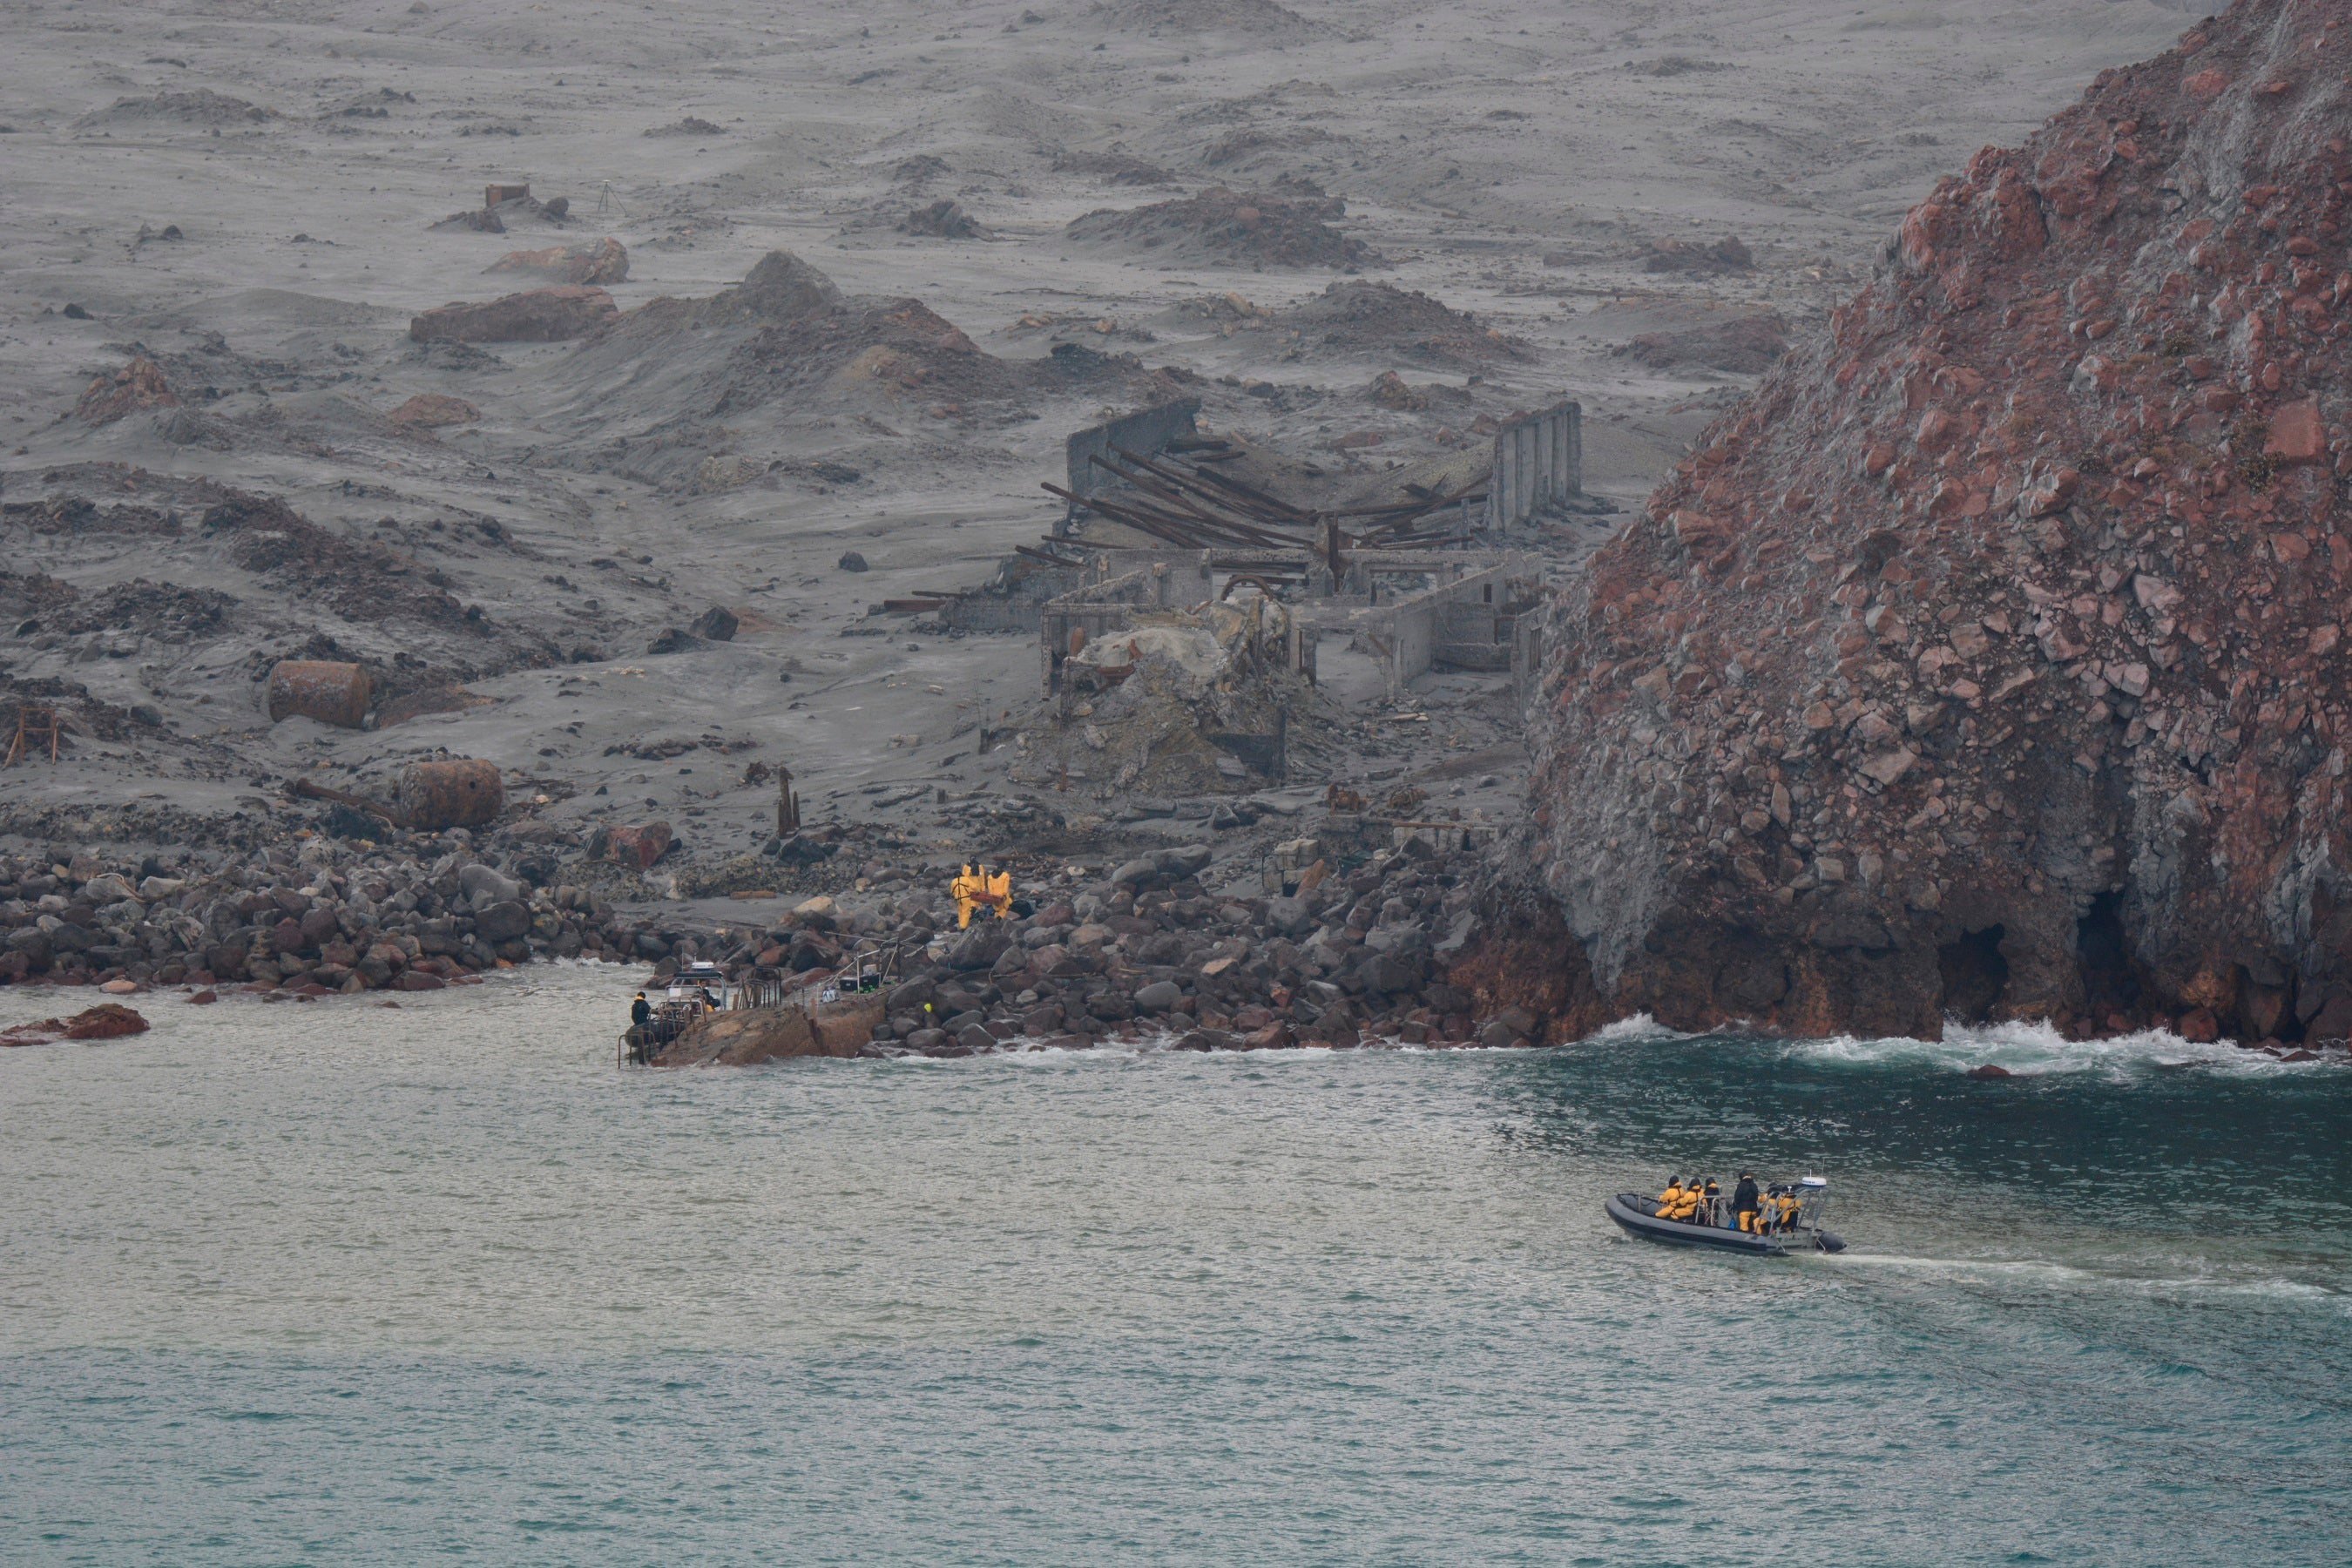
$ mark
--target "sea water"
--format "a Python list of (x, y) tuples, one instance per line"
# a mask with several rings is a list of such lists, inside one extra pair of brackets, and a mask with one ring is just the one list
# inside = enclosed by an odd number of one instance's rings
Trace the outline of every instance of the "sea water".
[[(1687, 1038), (1633, 1025), (1559, 1050), (1181, 1053), (1146, 1047), (922, 1062), (815, 1061), (673, 1073), (615, 1068), (626, 974), (575, 966), (382, 1005), (137, 998), (157, 1026), (135, 1039), (0, 1051), (0, 1563), (124, 1564), (704, 1563), (2342, 1563), (2350, 1561), (2352, 1071), (2147, 1036), (2087, 1046), (2018, 1026), (1915, 1043)], [(1601, 1213), (1607, 1194), (1741, 1172), (1830, 1177), (1848, 1253), (1764, 1261), (1673, 1249), (1621, 1237)], [(55, 1011), (65, 993), (0, 992), (0, 1023)]]

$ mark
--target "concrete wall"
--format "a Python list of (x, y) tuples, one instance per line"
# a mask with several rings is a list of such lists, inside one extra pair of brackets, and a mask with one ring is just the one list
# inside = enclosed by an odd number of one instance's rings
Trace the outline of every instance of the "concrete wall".
[(1087, 568), (1055, 566), (1019, 556), (1000, 572), (998, 581), (957, 595), (941, 607), (939, 618), (951, 629), (966, 632), (1035, 632), (1043, 605), (1082, 587)]
[[(1510, 641), (1496, 646), (1515, 565), (1504, 563), (1400, 599), (1391, 604), (1340, 610), (1333, 605), (1316, 617), (1318, 625), (1349, 629), (1357, 646), (1373, 656), (1381, 668), (1388, 695), (1393, 700), (1413, 679), (1428, 672), (1449, 645), (1466, 651), (1498, 646), (1492, 668), (1509, 668)], [(1451, 662), (1473, 664), (1466, 653)]]
[(1495, 437), (1494, 463), (1487, 502), (1486, 528), (1504, 532), (1581, 492), (1582, 452), (1580, 404), (1566, 401), (1505, 426)]

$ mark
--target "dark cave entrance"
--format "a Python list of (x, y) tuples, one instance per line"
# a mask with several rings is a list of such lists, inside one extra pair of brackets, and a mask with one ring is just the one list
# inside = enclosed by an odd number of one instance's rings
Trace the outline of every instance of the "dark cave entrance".
[(2135, 1018), (2142, 1004), (2142, 992), (2120, 917), (2121, 890), (2098, 893), (2077, 923), (2077, 956), (2086, 1005), (2094, 1017), (2103, 1025), (2111, 1014)]
[(1996, 924), (1973, 932), (1938, 948), (1938, 963), (1943, 983), (1943, 1007), (1947, 1016), (1967, 1025), (1980, 1025), (1991, 1021), (1993, 1012), (2003, 998), (2010, 978), (2010, 966), (2000, 950), (2006, 928)]

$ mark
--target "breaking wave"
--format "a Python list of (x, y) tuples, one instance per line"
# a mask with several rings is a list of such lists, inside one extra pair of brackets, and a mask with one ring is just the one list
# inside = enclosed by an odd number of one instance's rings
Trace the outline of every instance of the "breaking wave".
[(1937, 1043), (1902, 1037), (1865, 1038), (1845, 1036), (1794, 1043), (1786, 1049), (1789, 1058), (1827, 1067), (1913, 1066), (1960, 1072), (1993, 1066), (2020, 1078), (2092, 1073), (2121, 1078), (2153, 1071), (2189, 1069), (2250, 1075), (2337, 1070), (2352, 1064), (2352, 1057), (2335, 1052), (2312, 1062), (2290, 1062), (2225, 1041), (2199, 1045), (2164, 1029), (2148, 1029), (2103, 1039), (2070, 1040), (2046, 1022), (2012, 1022), (1984, 1026), (1947, 1025), (1945, 1038)]

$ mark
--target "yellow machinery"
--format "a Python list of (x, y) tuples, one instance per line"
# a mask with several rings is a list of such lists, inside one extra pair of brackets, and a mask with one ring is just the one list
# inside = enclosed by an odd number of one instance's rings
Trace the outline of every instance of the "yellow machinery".
[(968, 862), (950, 883), (950, 891), (957, 906), (960, 930), (968, 928), (976, 914), (984, 910), (998, 919), (1007, 918), (1013, 912), (1012, 879), (1008, 870), (992, 874), (977, 861)]

